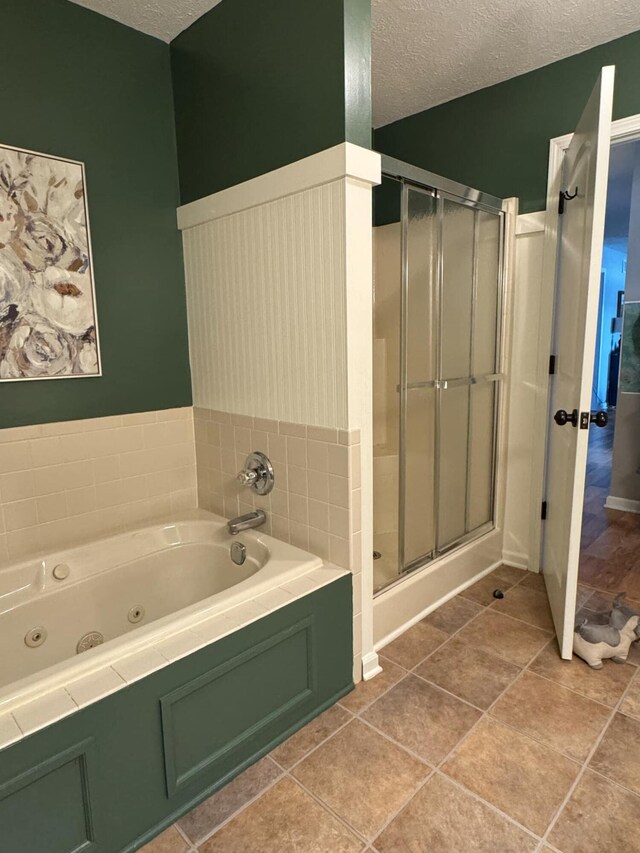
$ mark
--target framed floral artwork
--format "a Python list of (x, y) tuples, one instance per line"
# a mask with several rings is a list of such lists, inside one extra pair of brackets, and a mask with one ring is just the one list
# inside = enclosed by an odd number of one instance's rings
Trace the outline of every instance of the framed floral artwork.
[(64, 378), (101, 375), (101, 371), (84, 167), (83, 163), (43, 154), (0, 145), (0, 381)]

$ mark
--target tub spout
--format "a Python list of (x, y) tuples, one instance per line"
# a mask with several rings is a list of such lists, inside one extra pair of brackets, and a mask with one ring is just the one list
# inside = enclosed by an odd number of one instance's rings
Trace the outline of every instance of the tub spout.
[(229, 520), (227, 523), (228, 530), (231, 535), (236, 535), (241, 532), (249, 529), (253, 529), (258, 527), (265, 523), (266, 519), (266, 513), (259, 509)]

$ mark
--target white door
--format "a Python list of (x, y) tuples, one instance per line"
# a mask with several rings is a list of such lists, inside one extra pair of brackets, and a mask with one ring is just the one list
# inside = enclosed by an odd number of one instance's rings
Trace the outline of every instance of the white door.
[[(563, 161), (562, 190), (575, 197), (565, 202), (563, 214), (559, 216), (554, 333), (555, 374), (552, 379), (546, 486), (547, 518), (544, 527), (543, 568), (545, 581), (562, 657), (569, 660), (572, 654), (579, 558), (596, 336), (611, 130), (611, 121), (615, 67), (609, 66), (603, 69), (583, 112)], [(567, 413), (568, 419), (564, 425), (561, 409)]]

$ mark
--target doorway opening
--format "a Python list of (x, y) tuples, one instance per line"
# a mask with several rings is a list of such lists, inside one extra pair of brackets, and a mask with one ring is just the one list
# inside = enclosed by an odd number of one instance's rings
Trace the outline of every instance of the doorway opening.
[(597, 619), (597, 611), (608, 613), (612, 597), (623, 591), (640, 610), (640, 358), (640, 179), (640, 140), (611, 144), (599, 309), (593, 379), (592, 409), (607, 412), (608, 422), (602, 429), (590, 429), (583, 511), (579, 567), (578, 622), (584, 618)]

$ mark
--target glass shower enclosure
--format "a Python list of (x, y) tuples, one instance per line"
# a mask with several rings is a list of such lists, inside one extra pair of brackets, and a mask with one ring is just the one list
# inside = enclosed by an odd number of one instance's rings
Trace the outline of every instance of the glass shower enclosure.
[(383, 181), (374, 194), (374, 585), (378, 592), (443, 555), (493, 529), (495, 521), (495, 490), (499, 403), (502, 381), (501, 362), (504, 220), (501, 200), (383, 155)]

